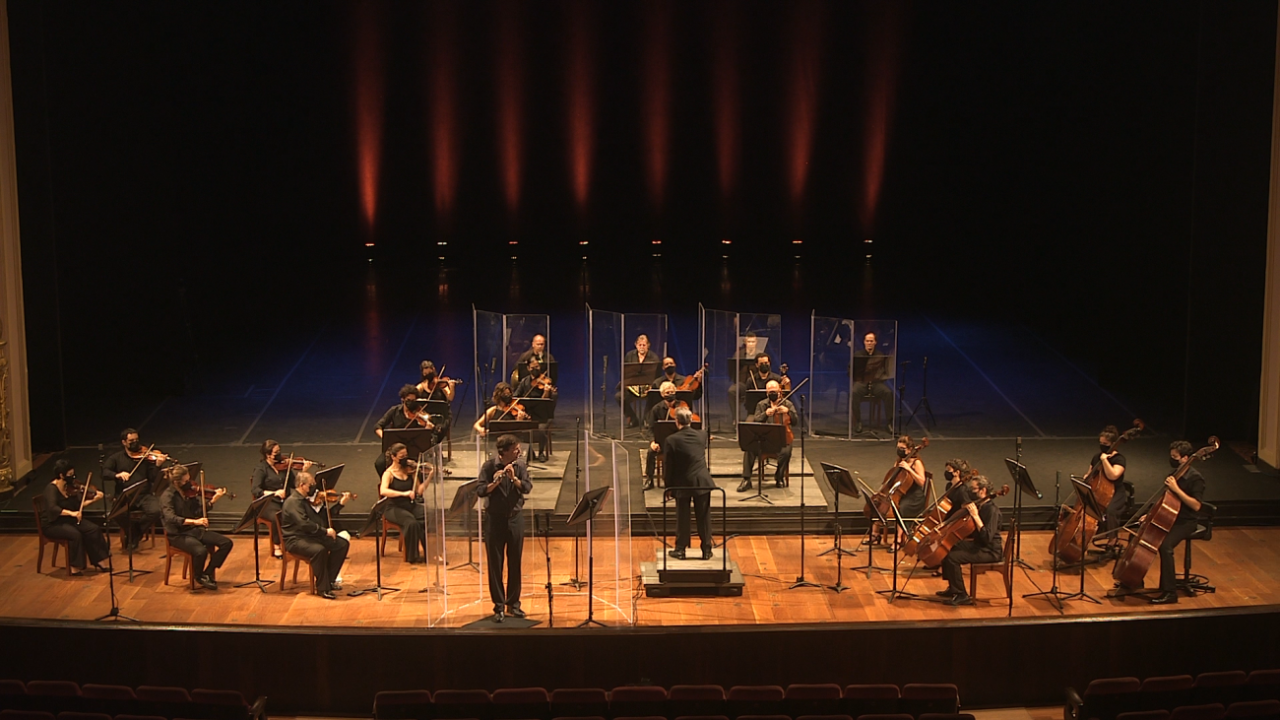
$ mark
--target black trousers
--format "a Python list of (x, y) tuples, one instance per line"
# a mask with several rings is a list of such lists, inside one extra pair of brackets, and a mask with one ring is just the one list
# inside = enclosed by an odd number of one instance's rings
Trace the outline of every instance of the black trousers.
[(958, 594), (968, 594), (964, 584), (961, 565), (976, 563), (991, 563), (999, 561), (1002, 556), (1002, 550), (980, 546), (971, 540), (962, 540), (954, 546), (949, 554), (943, 559), (941, 567), (943, 576), (948, 582), (950, 590)]
[[(504, 606), (519, 607), (520, 603), (524, 522), (523, 512), (507, 518), (495, 518), (486, 511), (484, 517), (485, 524), (484, 535), (486, 548), (488, 581), (491, 598), (495, 612), (502, 610)], [(503, 577), (504, 556), (507, 567), (507, 581), (504, 590)]]
[(349, 543), (345, 538), (339, 537), (331, 538), (327, 536), (320, 538), (286, 538), (285, 548), (291, 553), (309, 558), (312, 570), (315, 577), (317, 595), (330, 591), (335, 578), (339, 576), (349, 550)]
[(869, 394), (881, 401), (884, 411), (887, 425), (892, 426), (894, 419), (894, 397), (893, 390), (884, 382), (863, 383), (855, 382), (852, 386), (852, 394), (851, 399), (855, 424), (862, 424), (861, 411), (862, 400)]
[[(792, 450), (792, 445), (784, 445), (778, 453), (777, 466), (774, 476), (775, 482), (783, 482), (785, 469), (789, 466)], [(750, 451), (744, 452), (742, 476), (744, 480), (750, 480), (755, 476), (757, 468), (757, 461), (758, 455)]]
[(384, 511), (384, 517), (390, 522), (400, 526), (404, 535), (404, 542), (406, 546), (408, 562), (415, 563), (424, 562), (427, 556), (425, 529), (425, 510), (422, 504), (414, 502), (408, 507), (400, 504), (392, 505)]
[(1121, 526), (1122, 520), (1121, 516), (1130, 498), (1129, 485), (1122, 480), (1115, 484), (1113, 496), (1104, 511), (1105, 515), (1098, 529), (1102, 531), (1108, 531), (1113, 530)]
[(160, 517), (161, 511), (159, 500), (156, 496), (150, 493), (146, 493), (136, 496), (131, 506), (131, 512), (137, 512), (142, 515), (136, 522), (124, 521), (121, 526), (127, 535), (129, 544), (133, 544), (142, 537), (146, 530), (154, 526)]
[(78, 525), (73, 520), (69, 522), (61, 521), (44, 528), (44, 535), (51, 539), (68, 541), (68, 563), (71, 568), (82, 569), (86, 566), (85, 558), (87, 553), (89, 561), (94, 564), (100, 563), (108, 557), (109, 549), (100, 527), (91, 521), (85, 520)]
[(225, 561), (232, 548), (232, 540), (218, 533), (199, 527), (195, 527), (175, 536), (170, 536), (170, 543), (192, 555), (192, 570), (197, 576), (208, 575), (212, 577)]
[(690, 508), (691, 504), (696, 517), (700, 546), (703, 553), (711, 550), (713, 546), (712, 540), (710, 510), (711, 492), (696, 493), (684, 491), (677, 491), (675, 500), (676, 508), (676, 534), (674, 550), (683, 551), (690, 546)]
[(270, 523), (270, 534), (272, 545), (280, 545), (281, 541), (277, 527), (276, 519), (282, 509), (283, 504), (282, 501), (272, 500), (267, 502), (260, 508), (258, 517), (267, 521)]
[(1159, 547), (1160, 563), (1160, 570), (1159, 589), (1163, 592), (1174, 592), (1176, 588), (1177, 571), (1174, 554), (1179, 544), (1195, 533), (1198, 524), (1194, 520), (1181, 523), (1175, 523)]

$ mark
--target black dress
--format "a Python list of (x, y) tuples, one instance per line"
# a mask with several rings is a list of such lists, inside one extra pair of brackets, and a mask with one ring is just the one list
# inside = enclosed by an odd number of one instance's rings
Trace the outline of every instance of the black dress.
[[(404, 537), (408, 563), (417, 563), (424, 562), (426, 557), (425, 516), (424, 506), (413, 498), (397, 497), (390, 500), (384, 514), (386, 520), (401, 527)], [(399, 492), (408, 492), (413, 489), (414, 481), (412, 477), (403, 479), (397, 477), (392, 473), (388, 489)]]
[(60, 514), (64, 510), (75, 511), (80, 509), (81, 499), (78, 495), (64, 496), (57, 486), (51, 482), (44, 488), (43, 495), (45, 506), (42, 521), (44, 535), (51, 539), (68, 541), (68, 563), (71, 568), (84, 569), (86, 552), (90, 562), (96, 565), (106, 559), (109, 553), (109, 549), (99, 526), (88, 520), (83, 520), (77, 524), (74, 518)]

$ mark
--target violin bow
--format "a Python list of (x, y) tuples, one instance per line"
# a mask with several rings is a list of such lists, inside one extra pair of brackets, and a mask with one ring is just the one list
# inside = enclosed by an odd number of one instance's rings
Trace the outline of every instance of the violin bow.
[(133, 475), (148, 458), (151, 452), (155, 448), (155, 443), (154, 443), (144, 451), (142, 457), (135, 466), (129, 473), (131, 479)]
[(80, 525), (83, 515), (83, 511), (86, 503), (89, 487), (92, 477), (92, 473), (91, 471), (86, 479), (82, 493), (82, 498), (79, 510), (80, 514), (80, 518), (77, 519), (77, 525)]
[(202, 510), (202, 517), (207, 518), (207, 503), (205, 493), (204, 469), (200, 470), (200, 494)]

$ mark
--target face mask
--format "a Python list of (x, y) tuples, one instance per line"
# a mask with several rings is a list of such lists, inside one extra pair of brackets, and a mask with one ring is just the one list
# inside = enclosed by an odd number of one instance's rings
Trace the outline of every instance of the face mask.
[(510, 403), (513, 397), (512, 393), (505, 392), (500, 395), (500, 400), (504, 403)]
[(907, 449), (899, 447), (897, 450), (897, 454), (899, 458), (905, 459), (908, 454)]
[(1180, 468), (1182, 464), (1180, 460), (1170, 457), (1169, 462), (1170, 467), (1174, 469)]
[(431, 380), (435, 378), (436, 374), (434, 370), (429, 370), (424, 373), (424, 379)]
[(675, 367), (671, 366), (673, 367), (668, 367), (663, 370), (667, 376), (674, 376), (676, 371)]
[(280, 462), (283, 458), (281, 452), (275, 452), (271, 457), (272, 462)]
[(70, 473), (64, 476), (64, 481), (69, 483), (73, 483), (75, 481), (76, 477), (74, 473)]
[(669, 404), (673, 404), (677, 398), (673, 395), (669, 396), (665, 396), (663, 399)]
[(777, 401), (781, 395), (776, 392), (770, 392), (767, 394), (770, 401)]
[(948, 470), (944, 473), (946, 481), (951, 482), (954, 480), (955, 476), (954, 472)]
[(411, 412), (415, 412), (418, 411), (420, 406), (418, 400), (409, 400), (404, 403), (406, 408)]
[(140, 443), (137, 439), (129, 442), (127, 446), (128, 451), (133, 452), (138, 452), (140, 449)]
[(1111, 448), (1108, 444), (1099, 444), (1100, 452), (1104, 454), (1110, 452)]
[(758, 369), (761, 375), (770, 372), (770, 364), (766, 363), (761, 363), (763, 364), (758, 364)]

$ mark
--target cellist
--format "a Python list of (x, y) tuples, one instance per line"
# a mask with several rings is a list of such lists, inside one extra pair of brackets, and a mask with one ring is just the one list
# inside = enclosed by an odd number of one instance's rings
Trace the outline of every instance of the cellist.
[(975, 604), (966, 591), (961, 564), (998, 562), (1001, 558), (1003, 550), (999, 529), (1001, 514), (997, 504), (991, 500), (992, 486), (988, 478), (980, 474), (973, 474), (966, 483), (970, 496), (977, 499), (962, 506), (972, 518), (976, 528), (972, 535), (956, 544), (942, 561), (942, 575), (948, 582), (948, 588), (936, 593), (939, 597), (946, 598), (949, 605), (955, 606)]
[[(767, 397), (757, 403), (754, 414), (748, 418), (750, 422), (764, 423), (775, 422), (789, 423), (793, 426), (798, 422), (798, 415), (794, 405), (790, 400), (783, 398), (780, 383), (776, 380), (769, 380), (765, 386)], [(743, 458), (743, 480), (737, 488), (737, 492), (744, 492), (752, 489), (752, 477), (758, 458), (754, 452), (746, 451)], [(785, 472), (791, 458), (792, 442), (786, 442), (778, 453), (775, 483), (777, 487), (784, 487)]]
[[(1182, 501), (1174, 523), (1159, 547), (1160, 565), (1159, 595), (1151, 600), (1151, 604), (1169, 604), (1178, 602), (1176, 587), (1176, 570), (1174, 554), (1176, 546), (1196, 531), (1198, 515), (1202, 505), (1205, 487), (1204, 477), (1193, 467), (1188, 467), (1176, 481), (1172, 473), (1164, 479), (1164, 486)], [(1175, 471), (1184, 464), (1190, 462), (1193, 448), (1189, 442), (1182, 440), (1171, 443), (1169, 454), (1169, 465)]]
[[(902, 469), (897, 481), (909, 485), (898, 505), (898, 515), (907, 520), (921, 517), (927, 503), (925, 488), (928, 481), (924, 464), (918, 453), (913, 458), (907, 459), (913, 447), (913, 440), (908, 434), (898, 437), (896, 450), (898, 461), (895, 467)], [(890, 491), (889, 487), (884, 490)]]
[(646, 457), (646, 471), (643, 490), (648, 490), (654, 487), (654, 475), (656, 471), (656, 459), (661, 453), (661, 449), (655, 440), (654, 433), (655, 423), (667, 421), (675, 422), (675, 411), (682, 407), (689, 407), (686, 403), (677, 399), (677, 391), (675, 383), (671, 381), (663, 381), (659, 387), (662, 401), (654, 405), (646, 414), (643, 429), (644, 436), (649, 440), (649, 451)]

